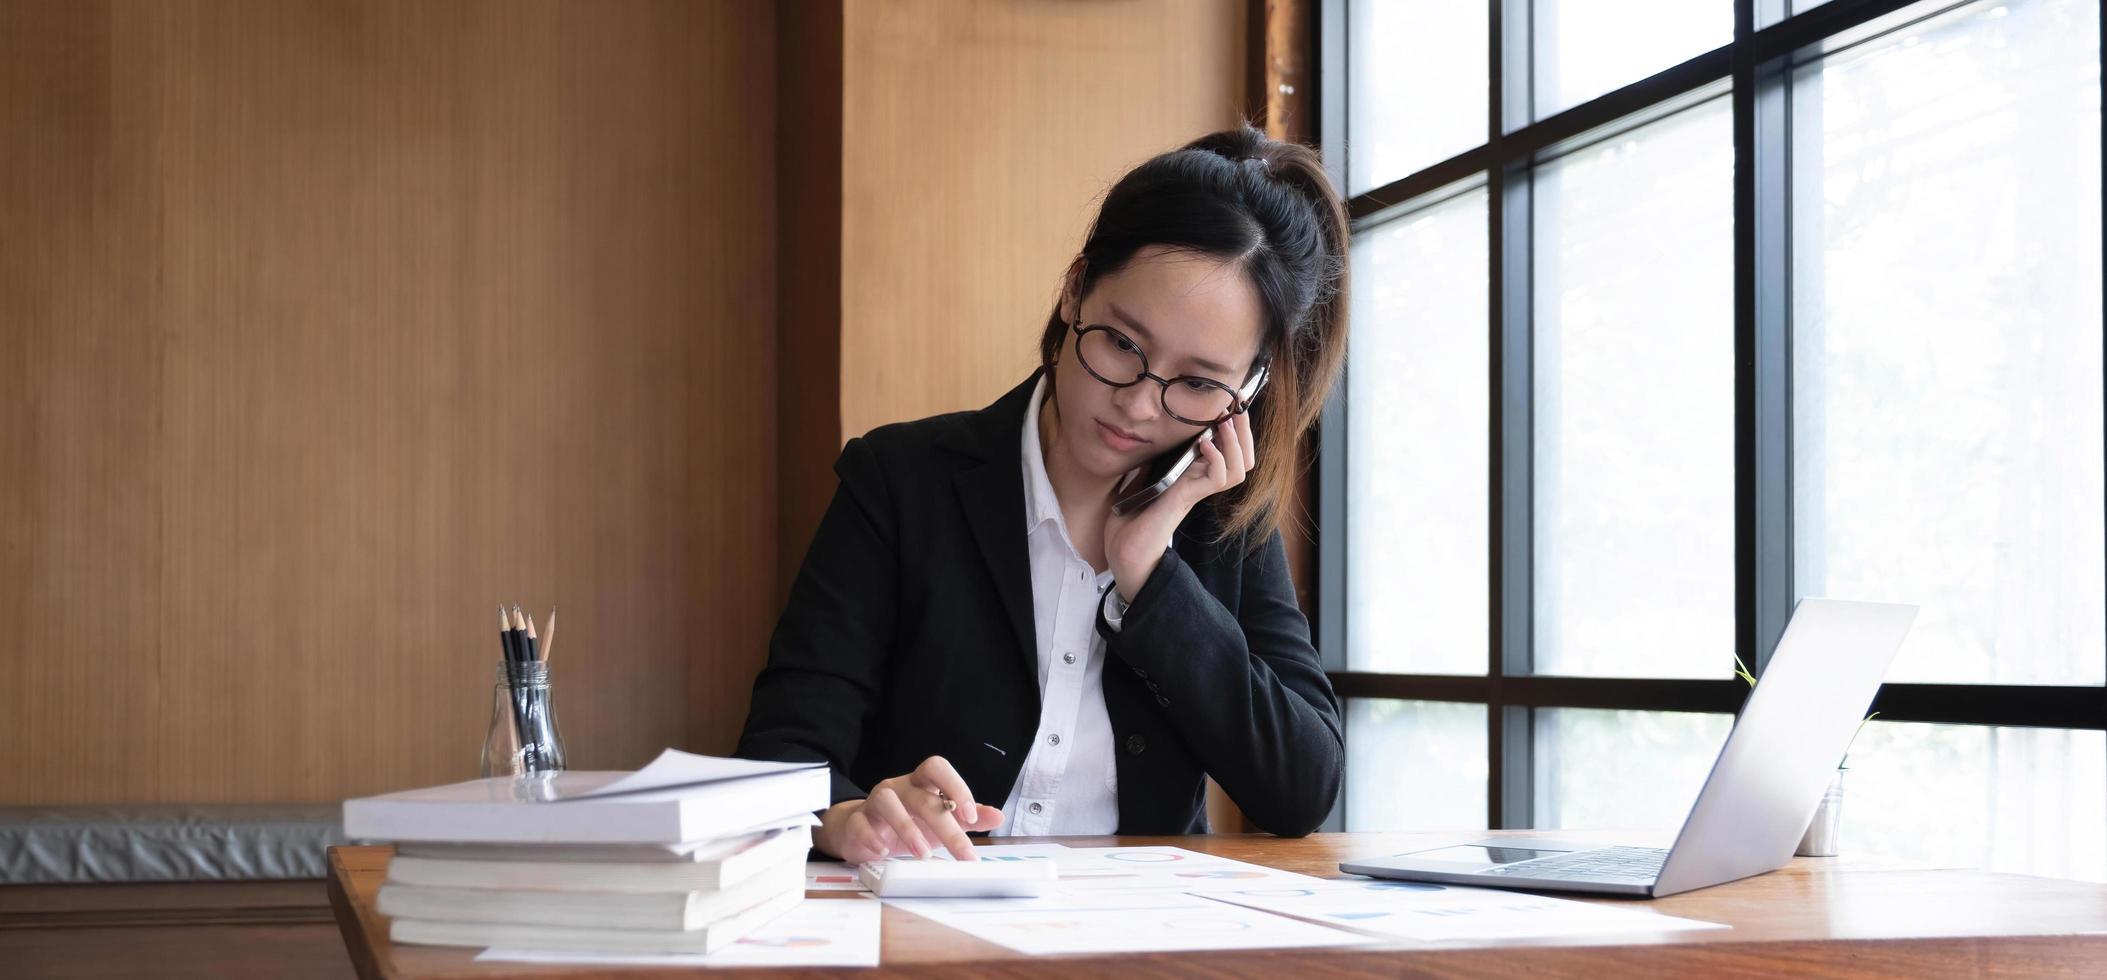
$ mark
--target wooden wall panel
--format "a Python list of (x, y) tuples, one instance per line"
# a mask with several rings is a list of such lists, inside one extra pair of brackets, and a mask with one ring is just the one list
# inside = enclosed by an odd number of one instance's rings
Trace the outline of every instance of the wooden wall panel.
[(0, 0), (0, 612), (0, 803), (162, 800), (321, 800), (472, 776), (488, 709), (497, 599), (563, 609), (553, 671), (574, 765), (633, 766), (665, 744), (729, 750), (774, 616), (774, 10), (726, 3), (97, 2)]
[(780, 8), (777, 39), (778, 265), (778, 432), (777, 609), (781, 608), (838, 481), (831, 467), (843, 443), (840, 395), (842, 287), (843, 0), (800, 0)]
[(846, 4), (844, 38), (842, 369), (841, 408), (844, 437), (888, 422), (984, 405), (1018, 382), (1037, 364), (1036, 341), (1100, 197), (1127, 169), (1156, 153), (1238, 121), (1247, 91), (1244, 69), (1245, 5), (1237, 0), (1016, 0), (964, 3), (947, 0), (861, 0)]

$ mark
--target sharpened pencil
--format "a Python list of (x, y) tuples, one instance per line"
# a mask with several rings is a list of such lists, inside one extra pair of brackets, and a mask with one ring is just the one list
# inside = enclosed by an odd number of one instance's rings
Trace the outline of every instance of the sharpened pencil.
[(501, 603), (500, 607), (501, 633), (501, 652), (504, 660), (509, 663), (518, 661), (518, 652), (509, 614)]

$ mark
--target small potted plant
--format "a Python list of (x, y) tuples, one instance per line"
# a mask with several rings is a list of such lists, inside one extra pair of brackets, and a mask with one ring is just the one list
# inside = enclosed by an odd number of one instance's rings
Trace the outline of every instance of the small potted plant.
[[(1844, 774), (1847, 770), (1849, 747), (1867, 722), (1878, 716), (1878, 711), (1867, 715), (1856, 730), (1825, 791), (1795, 852), (1795, 856), (1830, 857), (1838, 854)], [(1758, 680), (1735, 655), (1736, 674), (1753, 688)]]

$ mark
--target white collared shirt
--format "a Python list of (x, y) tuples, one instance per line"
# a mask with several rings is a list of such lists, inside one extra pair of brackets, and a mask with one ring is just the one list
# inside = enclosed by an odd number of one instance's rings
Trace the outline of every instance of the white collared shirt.
[[(1093, 835), (1114, 833), (1119, 821), (1113, 733), (1103, 698), (1102, 675), (1107, 655), (1104, 641), (1095, 628), (1100, 598), (1116, 581), (1111, 571), (1097, 572), (1075, 550), (1046, 471), (1037, 422), (1048, 383), (1042, 375), (1034, 390), (1022, 429), (1022, 461), (1038, 674), (1042, 712), (1030, 749), (1008, 800), (1003, 805), (1004, 821), (995, 836)], [(1116, 596), (1106, 604), (1107, 625), (1116, 629), (1124, 609)]]

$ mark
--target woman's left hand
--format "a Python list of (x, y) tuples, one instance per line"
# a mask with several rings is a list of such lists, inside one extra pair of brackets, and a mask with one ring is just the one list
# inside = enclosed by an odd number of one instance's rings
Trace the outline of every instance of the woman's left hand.
[(1173, 532), (1200, 500), (1241, 484), (1255, 464), (1255, 446), (1248, 411), (1209, 428), (1200, 438), (1200, 456), (1165, 493), (1139, 511), (1125, 516), (1109, 514), (1104, 527), (1105, 554), (1122, 598), (1130, 603), (1154, 571), (1169, 544)]

